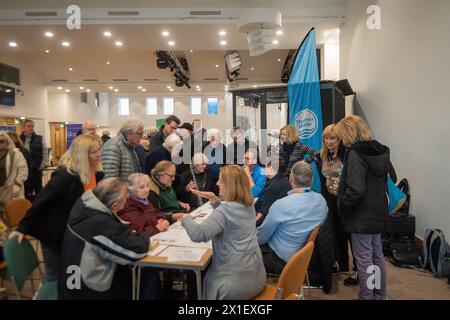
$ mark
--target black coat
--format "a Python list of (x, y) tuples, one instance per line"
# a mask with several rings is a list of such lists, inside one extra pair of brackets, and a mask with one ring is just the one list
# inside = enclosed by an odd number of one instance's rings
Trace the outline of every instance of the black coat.
[[(186, 191), (186, 187), (189, 183), (189, 182), (193, 180), (191, 169), (181, 174), (176, 185), (175, 189), (177, 196), (177, 200), (188, 203), (192, 210), (200, 206), (197, 196), (191, 193)], [(204, 179), (204, 185), (201, 185), (198, 190), (203, 191), (208, 191), (212, 192), (218, 196), (219, 191), (217, 186), (213, 179), (212, 175), (207, 171), (202, 174), (205, 175)], [(199, 175), (196, 175), (197, 182), (199, 183), (200, 179), (199, 180)], [(203, 203), (205, 203), (209, 200), (203, 198)]]
[(280, 172), (271, 179), (267, 179), (265, 187), (262, 193), (258, 198), (255, 204), (255, 210), (257, 213), (261, 213), (265, 216), (258, 221), (258, 225), (260, 225), (265, 217), (268, 213), (270, 208), (274, 202), (282, 198), (287, 196), (287, 194), (292, 188), (292, 187), (289, 181), (284, 172)]
[(145, 166), (144, 173), (150, 175), (152, 169), (156, 166), (158, 162), (166, 160), (171, 162), (171, 153), (165, 149), (162, 145), (161, 145), (152, 150), (147, 154), (145, 161)]
[[(84, 191), (82, 183), (79, 176), (70, 174), (63, 168), (58, 168), (52, 175), (51, 179), (34, 200), (32, 206), (20, 223), (17, 230), (25, 234), (35, 237), (54, 250), (59, 252), (71, 209), (75, 203)], [(96, 182), (100, 181), (104, 176), (104, 172), (96, 172)]]
[(166, 137), (165, 136), (163, 133), (164, 124), (157, 133), (151, 137), (149, 151), (151, 151), (157, 147), (162, 145), (164, 142)]
[[(40, 169), (43, 159), (43, 137), (34, 133), (33, 133), (31, 137), (30, 144), (30, 165), (31, 169)], [(25, 142), (26, 138), (25, 133), (22, 133), (20, 137), (23, 143), (25, 144)]]
[(358, 142), (351, 147), (347, 155), (340, 181), (337, 198), (338, 204), (338, 213), (341, 219), (345, 231), (349, 233), (364, 234), (376, 234), (381, 233), (387, 221), (388, 213), (387, 211), (388, 205), (386, 193), (386, 178), (391, 166), (390, 163), (390, 149), (375, 140), (367, 142)]

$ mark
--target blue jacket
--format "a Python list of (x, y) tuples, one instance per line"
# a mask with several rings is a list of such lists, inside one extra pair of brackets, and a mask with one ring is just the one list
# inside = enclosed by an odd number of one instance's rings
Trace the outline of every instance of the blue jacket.
[(255, 198), (259, 197), (262, 193), (265, 187), (266, 181), (266, 176), (264, 170), (258, 165), (256, 165), (253, 170), (252, 174), (252, 178), (254, 182), (254, 186), (252, 188), (252, 194)]

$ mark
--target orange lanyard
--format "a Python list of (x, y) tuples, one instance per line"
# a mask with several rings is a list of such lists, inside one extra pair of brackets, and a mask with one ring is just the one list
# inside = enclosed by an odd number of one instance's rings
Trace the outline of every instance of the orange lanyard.
[(311, 191), (311, 189), (300, 189), (299, 190), (295, 190), (295, 191), (291, 193), (293, 194), (297, 194), (306, 193)]

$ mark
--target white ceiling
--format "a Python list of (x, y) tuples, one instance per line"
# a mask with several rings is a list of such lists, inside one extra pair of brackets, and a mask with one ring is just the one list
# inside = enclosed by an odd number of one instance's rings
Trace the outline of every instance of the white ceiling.
[[(283, 19), (283, 35), (278, 36), (279, 43), (276, 49), (257, 57), (249, 57), (246, 35), (237, 31), (237, 20), (233, 18), (227, 19), (210, 17), (206, 19), (180, 20), (180, 16), (153, 24), (154, 20), (137, 21), (125, 18), (107, 23), (83, 20), (81, 30), (70, 30), (60, 21), (54, 21), (49, 18), (37, 19), (23, 18), (24, 11), (62, 8), (74, 1), (47, 0), (33, 1), (0, 1), (0, 54), (13, 54), (20, 57), (42, 74), (50, 89), (57, 90), (54, 80), (63, 79), (68, 81), (62, 87), (80, 91), (79, 86), (89, 87), (93, 91), (106, 91), (111, 84), (122, 92), (138, 91), (137, 86), (142, 84), (148, 91), (163, 92), (168, 84), (175, 88), (175, 92), (187, 92), (187, 89), (176, 88), (168, 70), (161, 70), (156, 67), (155, 50), (171, 50), (184, 52), (189, 64), (191, 75), (190, 83), (194, 91), (196, 85), (202, 85), (202, 91), (222, 91), (227, 81), (225, 74), (224, 57), (226, 50), (238, 49), (242, 58), (241, 77), (249, 79), (240, 82), (240, 86), (249, 86), (280, 82), (281, 69), (289, 49), (296, 49), (310, 28), (315, 26), (318, 44), (336, 40), (328, 37), (342, 22), (342, 9), (346, 7), (344, 0), (227, 1), (144, 1), (136, 0), (126, 1), (126, 8), (146, 9), (157, 8), (163, 16), (173, 8), (194, 7), (225, 8), (224, 14), (256, 6), (279, 7), (285, 18), (291, 12), (301, 12), (302, 8), (314, 15), (308, 18), (291, 15), (291, 19)], [(94, 8), (123, 8), (124, 1), (76, 1), (84, 10), (96, 15), (100, 18), (104, 17)], [(50, 30), (55, 34), (54, 38), (46, 38), (43, 33)], [(16, 41), (19, 45), (15, 49), (7, 46), (10, 41)], [(112, 32), (112, 38), (107, 38), (102, 35), (105, 30)], [(128, 79), (128, 84), (114, 82), (113, 79)], [(68, 41), (72, 44), (67, 48), (61, 46), (61, 41)], [(164, 30), (171, 32), (169, 37), (164, 37), (160, 34)], [(116, 40), (122, 41), (124, 45), (120, 47), (113, 45)], [(167, 44), (168, 40), (175, 40), (175, 46), (171, 47)], [(224, 47), (218, 43), (224, 38), (228, 44)], [(223, 29), (228, 34), (222, 37), (217, 34)], [(85, 79), (98, 79), (95, 83), (82, 81)], [(331, 11), (336, 13), (333, 17), (329, 17)], [(218, 80), (204, 80), (211, 77)], [(145, 82), (144, 79), (158, 79)], [(112, 62), (107, 66), (106, 61)], [(48, 54), (43, 51), (50, 50)]]

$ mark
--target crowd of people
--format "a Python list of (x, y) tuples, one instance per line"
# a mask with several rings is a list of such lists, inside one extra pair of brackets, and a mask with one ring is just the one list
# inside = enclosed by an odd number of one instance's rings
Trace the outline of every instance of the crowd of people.
[[(350, 116), (324, 129), (322, 150), (314, 150), (301, 142), (295, 128), (287, 124), (280, 129), (279, 154), (266, 163), (257, 144), (249, 139), (241, 128), (232, 128), (233, 142), (226, 147), (220, 130), (203, 128), (200, 120), (184, 124), (172, 114), (152, 137), (144, 136), (145, 123), (139, 119), (128, 119), (113, 138), (105, 130), (100, 138), (93, 122), (88, 121), (62, 157), (49, 182), (42, 188), (42, 171), (44, 139), (34, 132), (34, 121), (24, 121), (22, 134), (0, 132), (0, 217), (4, 220), (4, 203), (14, 198), (27, 197), (33, 202), (31, 208), (10, 236), (21, 242), (27, 234), (41, 241), (45, 267), (45, 281), (58, 281), (59, 299), (131, 299), (131, 276), (129, 266), (146, 255), (151, 237), (167, 230), (172, 223), (180, 221), (193, 242), (212, 241), (214, 256), (204, 276), (204, 299), (251, 299), (264, 289), (267, 273), (280, 274), (291, 257), (302, 248), (313, 229), (320, 227), (309, 270), (312, 285), (322, 286), (324, 292), (330, 292), (332, 272), (350, 272), (349, 243), (353, 258), (352, 274), (344, 281), (346, 285), (360, 285), (359, 299), (386, 299), (386, 275), (380, 235), (388, 215), (385, 183), (388, 172), (395, 179), (389, 155), (389, 148), (376, 141), (365, 120), (357, 116)], [(142, 299), (164, 299), (170, 296), (161, 284), (171, 284), (172, 272), (144, 267), (140, 289)], [(67, 268), (73, 264), (81, 268), (81, 290), (70, 290), (67, 286)], [(198, 224), (189, 213), (209, 201), (215, 210), (202, 224)], [(379, 267), (382, 285), (374, 289), (367, 284), (372, 264)], [(321, 193), (312, 192), (313, 175), (312, 162), (316, 164), (321, 181)]]

